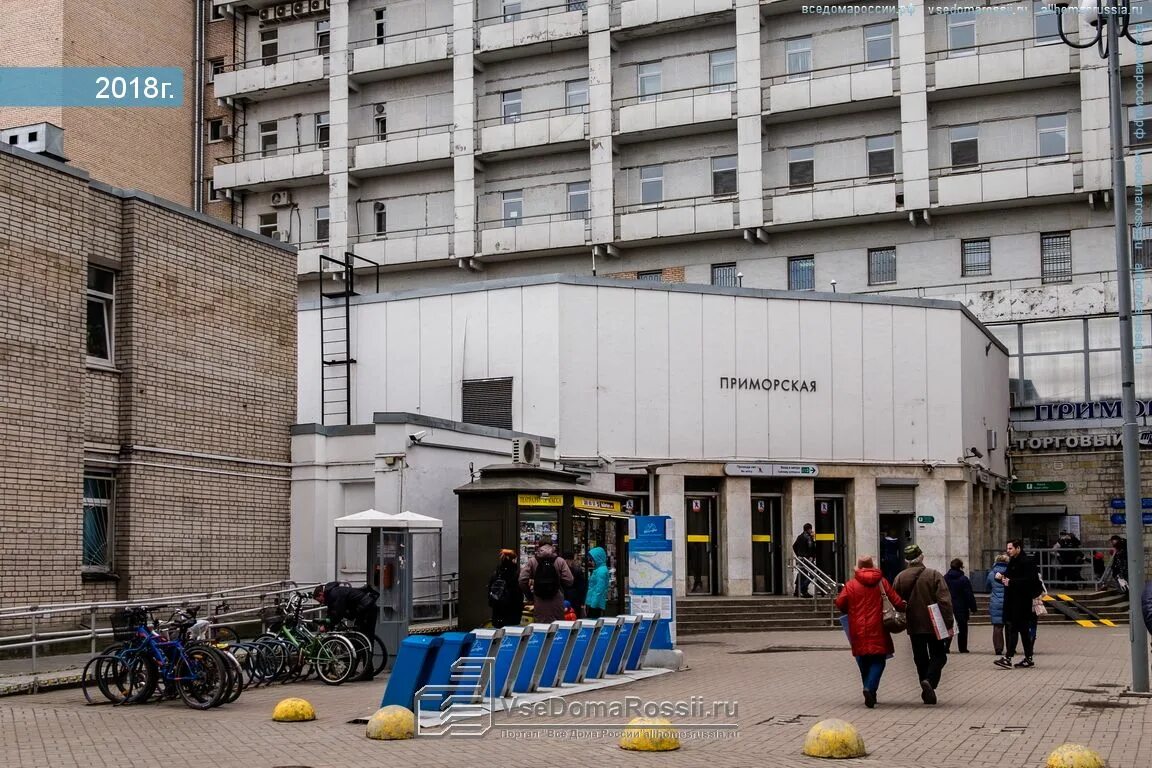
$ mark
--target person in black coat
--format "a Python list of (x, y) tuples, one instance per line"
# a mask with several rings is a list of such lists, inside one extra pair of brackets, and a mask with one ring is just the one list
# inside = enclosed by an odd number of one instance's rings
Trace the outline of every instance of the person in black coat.
[(1037, 623), (1032, 601), (1043, 593), (1037, 565), (1024, 553), (1021, 539), (1015, 539), (1008, 542), (1006, 550), (1009, 557), (1008, 569), (997, 579), (1005, 585), (1004, 616), (1007, 633), (1007, 645), (1004, 657), (995, 661), (995, 665), (1008, 669), (1013, 667), (1011, 659), (1015, 652), (1018, 639), (1022, 640), (1025, 657), (1016, 667), (1034, 667), (1032, 627)]
[(578, 619), (583, 617), (588, 584), (585, 569), (577, 559), (573, 550), (562, 553), (562, 558), (568, 563), (573, 575), (573, 585), (564, 591), (566, 598), (570, 603)]
[(1142, 614), (1144, 623), (1150, 634), (1152, 634), (1152, 580), (1146, 584), (1142, 595), (1141, 604)]
[(488, 602), (492, 612), (492, 625), (496, 628), (521, 625), (524, 601), (518, 585), (519, 566), (516, 551), (503, 548), (498, 566), (488, 581)]
[[(944, 576), (951, 595), (954, 618), (957, 626), (958, 653), (968, 653), (968, 626), (970, 615), (978, 610), (972, 586), (968, 577), (964, 574), (962, 561), (957, 557), (950, 562), (950, 569)], [(951, 637), (946, 642), (950, 651), (951, 647)]]
[(314, 599), (327, 607), (327, 617), (333, 627), (346, 619), (352, 622), (357, 630), (370, 638), (375, 635), (379, 609), (376, 604), (379, 594), (373, 589), (367, 586), (358, 588), (334, 581), (321, 586), (317, 586), (313, 594)]

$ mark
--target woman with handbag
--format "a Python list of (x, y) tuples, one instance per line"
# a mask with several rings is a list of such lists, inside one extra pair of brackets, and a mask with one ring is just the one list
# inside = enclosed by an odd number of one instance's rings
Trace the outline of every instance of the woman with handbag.
[(1022, 540), (1014, 539), (1008, 542), (1006, 552), (1009, 558), (1007, 571), (996, 575), (1005, 588), (1004, 607), (1004, 618), (1007, 630), (1007, 645), (1004, 656), (993, 663), (1007, 670), (1013, 668), (1012, 657), (1015, 653), (1018, 639), (1023, 642), (1024, 658), (1014, 666), (1022, 669), (1033, 667), (1034, 637), (1031, 630), (1035, 625), (1038, 613), (1046, 613), (1041, 597), (1043, 589), (1038, 570), (1032, 560), (1024, 554)]
[(853, 655), (857, 661), (862, 680), (865, 705), (871, 709), (876, 705), (878, 687), (888, 658), (895, 653), (890, 633), (902, 631), (906, 625), (903, 612), (906, 608), (905, 603), (875, 566), (873, 558), (868, 554), (858, 559), (854, 578), (847, 583), (835, 601), (836, 606), (848, 619), (847, 629)]

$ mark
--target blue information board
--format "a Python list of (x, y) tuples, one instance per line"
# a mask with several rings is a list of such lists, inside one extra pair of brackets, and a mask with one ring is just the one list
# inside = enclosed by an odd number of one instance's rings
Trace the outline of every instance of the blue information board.
[(670, 516), (642, 516), (629, 519), (629, 540), (628, 544), (630, 613), (659, 613), (660, 620), (651, 644), (651, 648), (670, 649), (675, 648), (675, 589), (674, 524)]

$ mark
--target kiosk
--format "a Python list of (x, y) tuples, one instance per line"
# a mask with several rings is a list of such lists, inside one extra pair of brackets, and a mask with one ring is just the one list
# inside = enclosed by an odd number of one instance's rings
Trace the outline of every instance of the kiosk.
[(407, 511), (393, 515), (371, 509), (336, 519), (336, 580), (358, 586), (366, 583), (379, 593), (376, 631), (389, 651), (389, 667), (394, 664), (401, 643), (408, 635), (410, 625), (420, 613), (438, 613), (439, 593), (441, 578), (441, 537), (442, 521)]

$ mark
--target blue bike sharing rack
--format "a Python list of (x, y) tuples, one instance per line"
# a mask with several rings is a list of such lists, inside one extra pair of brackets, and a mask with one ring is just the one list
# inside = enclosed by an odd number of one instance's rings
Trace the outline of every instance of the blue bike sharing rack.
[(579, 684), (584, 682), (589, 664), (599, 635), (603, 624), (603, 619), (581, 619), (576, 621), (576, 643), (570, 660), (563, 677), (564, 683)]
[(625, 670), (625, 663), (630, 654), (637, 637), (638, 617), (633, 615), (620, 616), (622, 624), (620, 631), (620, 636), (612, 652), (607, 668), (607, 675), (621, 675)]
[(654, 613), (642, 613), (638, 614), (637, 638), (630, 653), (626, 665), (626, 670), (637, 670), (641, 668), (645, 657), (652, 644), (656, 634), (656, 628), (659, 621), (659, 612)]
[(474, 639), (474, 634), (470, 632), (448, 632), (441, 635), (442, 643), (437, 650), (430, 674), (426, 684), (431, 690), (423, 692), (418, 708), (424, 711), (438, 711), (443, 708), (449, 695), (455, 689), (451, 688), (453, 668), (459, 658), (467, 656)]
[(560, 687), (562, 683), (562, 679), (572, 656), (577, 637), (576, 621), (559, 621), (553, 623), (555, 629), (555, 637), (551, 645), (539, 684), (539, 688), (550, 689)]
[(606, 668), (618, 639), (622, 623), (619, 617), (602, 618), (603, 623), (590, 660), (585, 679), (600, 679), (604, 677)]
[(547, 624), (539, 623), (529, 625), (532, 631), (528, 639), (519, 673), (514, 680), (511, 689), (513, 693), (533, 693), (539, 689), (541, 680), (556, 634), (557, 628), (556, 623)]
[(508, 696), (522, 664), (529, 639), (533, 631), (532, 626), (510, 626), (504, 628), (504, 636), (496, 652), (496, 659), (494, 671), (494, 680), (492, 688), (493, 696), (501, 698)]
[(431, 675), (434, 660), (443, 641), (440, 636), (417, 635), (406, 638), (402, 641), (380, 706), (398, 705), (409, 709), (413, 704), (417, 691), (426, 685)]
[(450, 683), (456, 686), (451, 695), (452, 703), (480, 704), (487, 694), (493, 674), (494, 663), (492, 661), (503, 640), (505, 628), (494, 629), (477, 629), (472, 632), (474, 637), (466, 656), (462, 656), (451, 665), (452, 671)]

